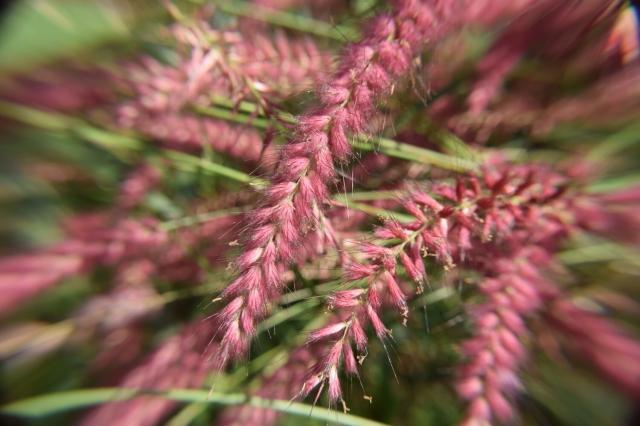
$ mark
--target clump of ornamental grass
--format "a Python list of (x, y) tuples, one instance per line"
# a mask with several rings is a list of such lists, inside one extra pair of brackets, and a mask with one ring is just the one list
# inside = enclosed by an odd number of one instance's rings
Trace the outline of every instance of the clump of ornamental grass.
[[(110, 13), (128, 15), (137, 31), (99, 51), (5, 76), (0, 97), (1, 130), (16, 159), (13, 172), (24, 188), (47, 188), (49, 202), (63, 213), (43, 218), (38, 226), (7, 213), (10, 227), (0, 261), (0, 359), (11, 367), (3, 412), (20, 418), (84, 408), (64, 419), (86, 425), (222, 424), (267, 425), (281, 422), (283, 414), (345, 424), (381, 421), (393, 424), (588, 424), (623, 422), (640, 396), (637, 287), (640, 203), (638, 179), (638, 46), (632, 6), (613, 1), (556, 2), (552, 1), (391, 0), (343, 4), (293, 1), (217, 2), (165, 2), (156, 14), (115, 7)], [(25, 377), (40, 377), (38, 364), (69, 374), (19, 386)], [(569, 392), (580, 412), (558, 403)], [(60, 152), (50, 151), (49, 140), (68, 142)], [(57, 229), (47, 238), (34, 230)]]

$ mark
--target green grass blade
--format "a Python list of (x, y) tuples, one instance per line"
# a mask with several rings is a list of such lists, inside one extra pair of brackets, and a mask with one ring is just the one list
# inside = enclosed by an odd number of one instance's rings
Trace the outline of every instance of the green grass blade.
[(221, 10), (229, 14), (246, 17), (269, 23), (278, 26), (320, 37), (328, 38), (343, 42), (357, 39), (360, 35), (355, 28), (337, 25), (307, 17), (302, 15), (285, 12), (262, 6), (258, 4), (235, 0), (229, 1), (218, 1), (214, 2)]
[[(456, 172), (467, 172), (475, 170), (478, 165), (476, 159), (477, 155), (468, 150), (463, 152), (463, 156), (454, 156), (396, 141), (388, 138), (371, 136), (358, 136), (350, 140), (351, 145), (356, 149), (363, 151), (371, 151), (380, 152), (389, 156), (409, 161), (417, 162)], [(269, 128), (269, 120), (262, 118), (239, 113), (240, 111), (252, 114), (259, 112), (255, 104), (244, 102), (238, 111), (234, 111), (227, 108), (228, 103), (221, 100), (217, 100), (223, 107), (210, 106), (193, 108), (194, 112), (202, 115), (240, 124), (252, 126), (261, 129)], [(289, 115), (282, 115), (283, 121), (290, 123), (295, 123), (295, 118)], [(452, 141), (453, 136), (449, 136)]]
[[(0, 115), (13, 119), (32, 126), (54, 131), (69, 131), (84, 139), (108, 149), (117, 151), (122, 150), (140, 150), (145, 146), (144, 142), (128, 136), (103, 130), (89, 125), (79, 120), (75, 120), (66, 116), (6, 102), (0, 101)], [(389, 156), (457, 172), (467, 172), (475, 170), (478, 165), (475, 161), (442, 153), (380, 137), (360, 137), (351, 140), (352, 147), (360, 150), (380, 152)], [(190, 168), (199, 168), (205, 171), (225, 176), (231, 179), (260, 186), (264, 185), (264, 180), (250, 176), (244, 173), (201, 158), (170, 150), (163, 150), (172, 161)], [(198, 108), (199, 112), (224, 120), (251, 125), (258, 123), (259, 127), (267, 125), (258, 118), (251, 117), (221, 108)]]
[(640, 174), (632, 174), (628, 175), (620, 176), (614, 178), (606, 179), (596, 182), (592, 184), (587, 188), (589, 192), (594, 193), (604, 193), (616, 191), (621, 190), (640, 185)]
[(217, 405), (247, 405), (258, 408), (269, 408), (285, 414), (324, 421), (334, 424), (349, 426), (382, 426), (382, 423), (320, 407), (282, 400), (272, 400), (244, 395), (239, 393), (227, 394), (191, 389), (174, 389), (163, 392), (155, 392), (121, 388), (96, 388), (52, 393), (13, 402), (0, 408), (3, 414), (26, 418), (40, 418), (67, 411), (110, 402), (127, 400), (137, 396), (146, 395), (175, 401), (192, 403), (196, 402)]
[(192, 169), (199, 168), (204, 171), (218, 175), (224, 176), (232, 180), (253, 185), (258, 187), (263, 186), (267, 183), (265, 180), (249, 175), (243, 172), (202, 158), (172, 150), (164, 150), (165, 153), (168, 158), (178, 166), (183, 166), (190, 170)]
[(379, 137), (359, 137), (351, 141), (352, 146), (357, 149), (365, 151), (374, 151), (383, 153), (392, 157), (425, 164), (448, 170), (459, 172), (464, 172), (473, 171), (478, 165), (475, 161), (459, 157), (457, 157), (403, 143), (390, 139)]
[(53, 393), (25, 399), (8, 404), (0, 408), (1, 413), (19, 417), (34, 418), (42, 417), (74, 409), (82, 408), (102, 403), (120, 401), (130, 399), (139, 393), (135, 390), (112, 388), (98, 388), (94, 389), (78, 390)]

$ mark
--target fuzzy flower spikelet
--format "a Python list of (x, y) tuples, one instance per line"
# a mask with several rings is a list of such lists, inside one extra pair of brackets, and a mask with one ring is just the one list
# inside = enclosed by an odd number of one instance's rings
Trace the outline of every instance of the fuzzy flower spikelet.
[(335, 163), (346, 160), (352, 151), (347, 136), (364, 132), (374, 111), (374, 101), (390, 94), (396, 80), (409, 72), (413, 58), (437, 27), (436, 10), (419, 1), (399, 1), (394, 4), (393, 14), (379, 16), (370, 23), (362, 41), (347, 48), (337, 72), (320, 90), (318, 107), (299, 118), (298, 123), (292, 132), (294, 136), (283, 149), (276, 172), (259, 208), (249, 215), (251, 224), (245, 238), (243, 253), (235, 262), (240, 275), (224, 290), (223, 297), (230, 301), (219, 314), (224, 334), (222, 362), (242, 356), (246, 351), (255, 329), (255, 324), (265, 313), (268, 308), (267, 302), (277, 296), (282, 290), (280, 275), (282, 267), (291, 261), (295, 248), (310, 227), (319, 227), (329, 234), (331, 229), (325, 228), (322, 210), (329, 193), (328, 183), (336, 178)]

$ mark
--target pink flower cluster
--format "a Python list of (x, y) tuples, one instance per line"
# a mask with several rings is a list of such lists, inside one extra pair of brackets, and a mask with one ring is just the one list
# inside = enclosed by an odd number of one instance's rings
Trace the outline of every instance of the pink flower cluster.
[[(639, 342), (595, 304), (574, 296), (559, 254), (567, 244), (602, 237), (636, 246), (640, 245), (640, 187), (598, 193), (591, 175), (606, 169), (597, 152), (627, 148), (630, 129), (613, 148), (598, 146), (583, 162), (555, 147), (552, 132), (569, 123), (597, 140), (601, 124), (630, 123), (640, 108), (637, 64), (620, 61), (620, 48), (609, 45), (622, 5), (611, 0), (568, 1), (392, 0), (389, 10), (370, 19), (359, 42), (346, 45), (337, 62), (315, 42), (240, 17), (240, 30), (215, 29), (198, 18), (186, 20), (157, 36), (170, 38), (174, 54), (167, 63), (146, 57), (124, 66), (122, 74), (109, 76), (109, 96), (82, 83), (67, 95), (45, 86), (40, 106), (68, 112), (108, 102), (118, 90), (124, 101), (85, 117), (92, 123), (34, 114), (22, 121), (82, 139), (101, 118), (111, 116), (119, 129), (175, 151), (161, 160), (142, 149), (106, 212), (75, 215), (64, 224), (64, 241), (33, 252), (0, 258), (0, 316), (67, 278), (107, 269), (108, 289), (72, 309), (70, 334), (77, 342), (97, 344), (99, 352), (90, 369), (100, 383), (147, 390), (202, 387), (209, 372), (219, 372), (251, 354), (251, 342), (266, 326), (264, 319), (278, 306), (318, 320), (307, 335), (277, 336), (267, 344), (284, 345), (287, 359), (251, 380), (249, 395), (285, 400), (309, 398), (315, 406), (326, 392), (329, 407), (347, 410), (345, 375), (366, 384), (365, 359), (380, 345), (391, 363), (390, 349), (415, 323), (412, 313), (433, 286), (448, 286), (454, 276), (465, 291), (455, 292), (457, 330), (467, 335), (452, 345), (460, 359), (451, 374), (451, 388), (464, 403), (463, 426), (518, 422), (517, 398), (524, 389), (522, 374), (536, 346), (581, 358), (632, 399), (640, 398)], [(171, 161), (209, 153), (210, 148), (241, 164), (238, 181), (252, 180), (245, 172), (261, 172), (267, 184), (242, 189), (217, 179), (203, 202), (197, 190), (211, 182), (173, 182)], [(82, 425), (161, 423), (176, 403), (147, 396), (97, 407), (82, 418)], [(144, 321), (166, 309), (183, 324), (145, 357)], [(220, 424), (275, 424), (279, 415), (271, 409), (243, 406), (224, 409), (217, 419)], [(193, 309), (182, 309), (183, 300), (219, 291), (206, 307), (214, 310), (206, 320), (194, 320)], [(471, 57), (482, 41), (469, 41), (468, 24), (474, 30), (500, 29), (479, 59)], [(574, 164), (521, 160), (535, 137), (544, 137), (538, 158), (567, 157)], [(556, 61), (572, 82), (573, 77), (585, 90), (579, 91), (538, 71)], [(380, 152), (354, 155), (353, 146), (379, 132)], [(454, 174), (432, 158), (454, 161), (459, 157), (474, 170)], [(166, 195), (181, 217), (169, 218), (155, 195)], [(431, 105), (420, 104), (421, 76), (427, 76)], [(282, 9), (300, 0), (258, 0), (260, 4)], [(2, 97), (31, 105), (37, 103), (30, 92)], [(74, 167), (52, 186), (74, 182)], [(20, 108), (6, 106), (9, 119), (20, 120)], [(534, 72), (518, 74), (519, 64), (531, 66)], [(493, 140), (491, 147), (464, 144)], [(308, 99), (303, 92), (316, 85)], [(588, 62), (595, 51), (603, 56)]]
[[(524, 249), (530, 246), (552, 246), (566, 234), (566, 225), (558, 217), (568, 201), (562, 198), (564, 178), (539, 165), (513, 166), (497, 162), (486, 167), (480, 178), (459, 179), (454, 185), (436, 184), (431, 188), (432, 196), (416, 187), (402, 206), (415, 220), (405, 223), (390, 219), (374, 233), (381, 243), (362, 242), (356, 248), (365, 262), (356, 261), (344, 265), (344, 277), (351, 289), (337, 291), (329, 297), (328, 304), (331, 309), (342, 313), (343, 320), (318, 330), (310, 335), (309, 342), (326, 341), (329, 346), (327, 358), (311, 372), (311, 377), (305, 386), (305, 392), (328, 379), (330, 400), (335, 401), (341, 397), (336, 374), (343, 360), (346, 371), (355, 375), (357, 365), (353, 363), (352, 345), (363, 355), (367, 344), (364, 328), (369, 324), (382, 342), (390, 336), (390, 331), (380, 319), (381, 308), (392, 305), (405, 320), (409, 313), (409, 287), (400, 280), (398, 270), (400, 266), (415, 285), (417, 293), (421, 293), (427, 280), (423, 256), (430, 256), (446, 268), (451, 268), (458, 264), (488, 273), (496, 269), (495, 259)], [(536, 307), (536, 293), (527, 290), (531, 287), (525, 283), (516, 305), (523, 311), (517, 315), (523, 315)], [(499, 293), (502, 288), (499, 281), (486, 281), (484, 289)]]
[[(152, 276), (162, 276), (169, 280), (182, 281), (199, 281), (203, 278), (201, 269), (190, 253), (194, 248), (205, 248), (204, 254), (214, 264), (219, 263), (232, 235), (223, 238), (218, 235), (221, 229), (227, 229), (235, 224), (236, 219), (233, 215), (219, 217), (195, 226), (181, 228), (171, 234), (165, 231), (156, 219), (127, 217), (125, 211), (135, 208), (152, 188), (159, 185), (160, 174), (152, 166), (144, 164), (133, 169), (122, 184), (118, 196), (118, 206), (105, 214), (90, 213), (73, 216), (64, 222), (65, 237), (63, 241), (33, 252), (10, 256), (0, 259), (0, 287), (5, 295), (0, 300), (0, 309), (4, 315), (25, 301), (50, 288), (67, 278), (89, 272), (99, 266), (117, 267), (117, 273), (114, 279), (114, 287), (127, 287), (130, 280), (139, 283), (148, 283)], [(221, 194), (216, 204), (209, 207), (223, 209), (248, 202), (246, 197), (225, 197)], [(133, 270), (135, 280), (128, 277)]]
[(120, 126), (133, 129), (160, 142), (165, 147), (190, 152), (200, 152), (206, 146), (254, 166), (261, 160), (264, 148), (262, 135), (250, 126), (234, 125), (219, 119), (200, 117), (189, 111), (190, 106), (210, 106), (216, 96), (238, 103), (244, 100), (254, 101), (267, 112), (271, 112), (275, 101), (303, 91), (316, 81), (322, 73), (331, 68), (330, 56), (323, 52), (309, 39), (292, 40), (279, 31), (272, 37), (258, 32), (250, 36), (234, 31), (220, 31), (212, 29), (203, 21), (195, 25), (176, 25), (170, 31), (178, 42), (181, 55), (176, 64), (164, 64), (151, 58), (144, 58), (138, 63), (130, 64), (128, 75), (118, 77), (134, 95), (130, 101), (118, 107), (117, 120)]
[[(210, 325), (205, 321), (197, 321), (196, 323), (186, 326), (176, 335), (164, 342), (138, 366), (129, 372), (120, 382), (120, 387), (127, 389), (156, 390), (165, 390), (175, 388), (187, 388), (200, 386), (204, 380), (207, 372), (211, 369), (212, 357), (216, 350), (216, 345), (210, 343), (210, 337), (206, 330)], [(142, 396), (131, 400), (106, 404), (91, 411), (79, 424), (86, 426), (93, 426), (118, 423), (132, 425), (147, 426), (156, 425), (169, 412), (175, 407), (176, 403), (165, 399), (148, 396)]]
[[(612, 45), (611, 39), (620, 36), (616, 23), (620, 16), (620, 3), (611, 1), (558, 2), (550, 1), (527, 2), (498, 2), (489, 12), (482, 1), (469, 2), (462, 19), (467, 25), (482, 26), (486, 17), (490, 22), (499, 18), (508, 22), (480, 60), (471, 69), (465, 59), (472, 44), (462, 36), (453, 34), (448, 42), (437, 47), (426, 75), (435, 91), (444, 89), (445, 93), (427, 107), (427, 113), (431, 119), (447, 127), (468, 142), (485, 143), (488, 139), (501, 140), (523, 131), (539, 136), (545, 135), (562, 123), (580, 121), (591, 126), (631, 119), (636, 109), (631, 105), (639, 98), (634, 92), (637, 86), (629, 81), (635, 65), (624, 60), (626, 55), (620, 46)], [(572, 73), (595, 84), (577, 94), (560, 90), (540, 91), (540, 83), (530, 77), (538, 72), (539, 61), (552, 61), (559, 67), (567, 68)], [(456, 76), (470, 74), (471, 85), (464, 97), (456, 96), (446, 89), (456, 84)], [(534, 67), (531, 73), (522, 74), (517, 71), (524, 67)], [(626, 30), (625, 38), (637, 38), (635, 32)], [(624, 86), (624, 92), (617, 91)]]
[[(20, 301), (27, 299), (53, 286), (65, 278), (76, 275), (91, 268), (97, 264), (114, 264), (124, 259), (132, 260), (144, 256), (149, 256), (149, 249), (165, 242), (167, 236), (156, 230), (152, 223), (127, 219), (120, 221), (116, 227), (112, 228), (108, 220), (98, 215), (89, 215), (76, 218), (73, 222), (68, 224), (70, 228), (69, 237), (66, 241), (30, 254), (22, 254), (4, 258), (0, 264), (0, 288), (3, 288), (2, 312), (6, 313), (18, 306)], [(18, 278), (21, 285), (15, 285)]]
[(237, 279), (226, 288), (222, 297), (229, 302), (219, 314), (223, 334), (223, 362), (243, 355), (248, 347), (257, 322), (268, 309), (268, 301), (279, 295), (282, 287), (280, 276), (282, 267), (290, 262), (297, 245), (310, 228), (319, 227), (332, 241), (331, 229), (327, 228), (322, 210), (329, 193), (328, 186), (336, 177), (334, 163), (346, 160), (352, 152), (347, 137), (350, 133), (359, 134), (367, 130), (368, 121), (374, 113), (375, 101), (390, 93), (396, 80), (409, 72), (414, 55), (419, 52), (424, 42), (437, 32), (438, 14), (443, 11), (418, 1), (395, 1), (393, 15), (381, 15), (371, 22), (362, 41), (347, 47), (337, 72), (318, 92), (319, 104), (316, 109), (300, 117), (289, 143), (283, 148), (275, 174), (259, 208), (250, 215), (251, 225), (244, 238), (244, 251), (236, 262), (239, 274)]
[(579, 306), (577, 302), (564, 297), (558, 297), (551, 302), (546, 314), (547, 321), (562, 338), (565, 347), (576, 356), (583, 359), (593, 366), (605, 378), (617, 388), (628, 394), (634, 401), (640, 397), (640, 367), (637, 362), (640, 352), (640, 342), (632, 337), (631, 333), (608, 319), (602, 313), (595, 310)]
[(614, 1), (589, 0), (578, 3), (569, 2), (559, 3), (552, 0), (533, 2), (526, 11), (516, 18), (494, 43), (489, 52), (479, 64), (477, 72), (479, 76), (468, 98), (470, 113), (476, 113), (485, 109), (505, 79), (522, 57), (527, 50), (545, 51), (545, 54), (556, 57), (566, 56), (581, 41), (581, 35), (587, 33), (589, 28), (615, 16), (616, 8)]
[(467, 418), (461, 423), (467, 426), (488, 424), (495, 418), (502, 423), (508, 423), (516, 416), (510, 398), (523, 387), (518, 377), (518, 370), (526, 360), (527, 351), (521, 341), (529, 334), (525, 321), (540, 309), (545, 297), (554, 287), (541, 273), (539, 267), (540, 253), (529, 253), (525, 252), (512, 259), (501, 259), (496, 262), (495, 275), (484, 280), (478, 286), (481, 293), (485, 295), (486, 302), (472, 308), (472, 316), (475, 329), (474, 337), (464, 342), (461, 346), (462, 354), (468, 361), (458, 369), (459, 376), (456, 384), (457, 393), (469, 403)]

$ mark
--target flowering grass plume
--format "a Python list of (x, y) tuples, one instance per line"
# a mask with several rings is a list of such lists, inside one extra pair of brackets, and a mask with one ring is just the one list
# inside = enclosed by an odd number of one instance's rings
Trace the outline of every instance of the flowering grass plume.
[(263, 139), (259, 132), (249, 126), (233, 125), (223, 120), (198, 116), (190, 112), (190, 108), (215, 105), (215, 99), (222, 98), (235, 103), (250, 100), (257, 102), (264, 111), (271, 111), (275, 100), (303, 91), (319, 78), (320, 72), (331, 68), (328, 55), (320, 51), (310, 39), (290, 40), (281, 31), (271, 38), (268, 34), (255, 33), (248, 35), (235, 31), (217, 31), (203, 22), (193, 25), (175, 25), (169, 33), (179, 42), (180, 57), (175, 64), (166, 64), (148, 57), (129, 65), (127, 76), (115, 76), (134, 96), (132, 100), (118, 107), (116, 120), (120, 126), (133, 129), (174, 149), (197, 153), (208, 147), (255, 167), (264, 154)]
[[(142, 363), (131, 370), (120, 382), (120, 386), (124, 388), (164, 390), (174, 388), (186, 388), (199, 386), (204, 379), (207, 371), (211, 368), (206, 361), (212, 356), (202, 358), (203, 351), (215, 351), (215, 346), (209, 345), (209, 340), (203, 327), (203, 323), (198, 322), (194, 325), (188, 326), (165, 342), (147, 357)], [(88, 414), (80, 423), (86, 426), (122, 422), (126, 424), (147, 425), (156, 425), (175, 404), (170, 401), (150, 397), (140, 397), (130, 401), (106, 404)]]
[(374, 113), (374, 101), (390, 94), (396, 80), (409, 72), (413, 58), (429, 35), (436, 33), (436, 10), (420, 2), (394, 2), (393, 15), (381, 15), (372, 21), (363, 40), (347, 48), (343, 54), (337, 73), (324, 85), (318, 95), (319, 106), (299, 118), (298, 123), (292, 131), (293, 137), (283, 149), (272, 181), (259, 208), (250, 214), (251, 224), (244, 245), (244, 252), (236, 262), (239, 276), (223, 291), (223, 298), (230, 301), (219, 314), (224, 334), (222, 362), (242, 356), (247, 350), (257, 322), (266, 312), (269, 300), (281, 293), (280, 269), (291, 260), (296, 246), (310, 227), (319, 227), (333, 239), (325, 225), (322, 210), (329, 193), (328, 183), (336, 178), (335, 163), (348, 159), (352, 151), (346, 136), (366, 131), (368, 121)]
[(602, 425), (635, 423), (640, 395), (639, 340), (640, 210), (640, 109), (637, 1), (369, 0), (364, 1), (240, 0), (144, 2), (70, 0), (63, 2), (19, 2), (7, 12), (0, 50), (0, 359), (2, 372), (0, 415), (13, 421), (92, 425), (428, 424), (477, 426), (517, 424)]

